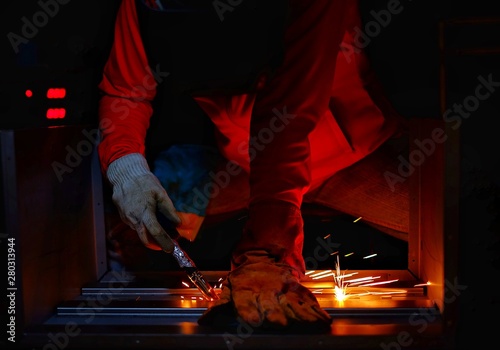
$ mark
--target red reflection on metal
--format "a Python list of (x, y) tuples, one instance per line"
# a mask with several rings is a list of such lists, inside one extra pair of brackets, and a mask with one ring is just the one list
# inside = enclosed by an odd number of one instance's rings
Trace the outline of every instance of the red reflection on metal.
[(47, 110), (46, 117), (48, 119), (61, 119), (65, 118), (66, 112), (65, 108), (51, 108)]

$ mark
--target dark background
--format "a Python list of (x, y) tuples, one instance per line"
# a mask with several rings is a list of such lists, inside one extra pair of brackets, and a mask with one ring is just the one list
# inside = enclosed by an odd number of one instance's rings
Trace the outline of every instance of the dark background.
[[(0, 91), (0, 129), (42, 127), (53, 125), (96, 123), (97, 87), (112, 38), (114, 16), (120, 0), (73, 0), (59, 6), (57, 12), (27, 43), (19, 46), (19, 53), (14, 52), (7, 33), (21, 34), (24, 16), (30, 20), (41, 8), (37, 1), (3, 1), (0, 18), (1, 40)], [(500, 235), (500, 163), (499, 158), (500, 142), (496, 120), (500, 117), (500, 93), (496, 92), (484, 102), (461, 125), (461, 157), (460, 220), (459, 283), (468, 287), (460, 296), (460, 330), (457, 334), (459, 343), (480, 346), (498, 342), (496, 338), (499, 294), (495, 279), (499, 277)], [(482, 0), (468, 1), (436, 1), (400, 0), (404, 10), (395, 16), (370, 42), (365, 49), (390, 99), (398, 111), (406, 117), (423, 117), (440, 118), (439, 97), (439, 75), (438, 22), (443, 19), (499, 16), (495, 1)], [(468, 55), (450, 56), (447, 60), (448, 107), (474, 93), (478, 76), (486, 77), (491, 73), (494, 81), (500, 81), (500, 55)], [(450, 28), (447, 32), (446, 44), (451, 48), (500, 46), (500, 25), (469, 25)], [(387, 8), (388, 1), (362, 0), (359, 7), (365, 24), (374, 20), (373, 13)], [(46, 121), (44, 112), (51, 103), (56, 107), (65, 107), (69, 113), (62, 121)], [(44, 95), (47, 87), (62, 87), (68, 90), (65, 101), (47, 102)], [(337, 218), (336, 227), (352, 231), (351, 218)], [(358, 242), (367, 236), (361, 223), (356, 232)], [(401, 248), (398, 243), (388, 240), (385, 247)], [(23, 93), (30, 88), (35, 95), (28, 100)], [(401, 252), (396, 249), (393, 257), (396, 261)], [(344, 247), (349, 246), (349, 237), (345, 237)], [(329, 226), (320, 226), (328, 233)]]

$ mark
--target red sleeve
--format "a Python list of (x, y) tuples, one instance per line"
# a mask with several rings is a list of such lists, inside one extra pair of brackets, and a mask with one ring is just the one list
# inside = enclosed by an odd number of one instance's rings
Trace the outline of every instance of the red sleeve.
[(135, 0), (123, 0), (118, 11), (115, 26), (114, 41), (107, 61), (104, 67), (103, 77), (99, 85), (102, 96), (99, 102), (99, 126), (101, 133), (101, 141), (98, 147), (98, 152), (102, 170), (105, 174), (110, 163), (118, 158), (131, 153), (145, 153), (145, 139), (152, 111), (151, 101), (155, 97), (157, 84), (148, 64), (139, 29)]

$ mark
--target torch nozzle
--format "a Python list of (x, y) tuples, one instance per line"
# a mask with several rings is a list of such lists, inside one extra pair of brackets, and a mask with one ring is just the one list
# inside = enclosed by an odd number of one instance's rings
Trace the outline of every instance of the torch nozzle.
[(188, 275), (191, 282), (195, 285), (205, 298), (209, 301), (217, 300), (219, 298), (213, 287), (210, 285), (199, 271), (194, 263), (184, 251), (180, 247), (174, 239), (174, 249), (172, 254), (177, 261), (180, 267), (184, 269)]

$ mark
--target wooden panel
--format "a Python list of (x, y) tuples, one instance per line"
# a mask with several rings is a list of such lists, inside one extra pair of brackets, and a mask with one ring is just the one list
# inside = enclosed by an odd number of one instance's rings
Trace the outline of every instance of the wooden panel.
[[(413, 119), (411, 123), (412, 134), (410, 140), (410, 149), (409, 158), (414, 160), (415, 170), (410, 177), (410, 198), (409, 267), (410, 271), (423, 281), (431, 283), (428, 288), (428, 297), (435, 302), (442, 314), (445, 325), (448, 329), (453, 329), (458, 308), (455, 302), (446, 295), (449, 290), (449, 283), (453, 284), (457, 276), (458, 242), (459, 182), (459, 138), (458, 131), (453, 130), (441, 120), (433, 119)], [(416, 161), (421, 155), (425, 156), (420, 164)]]
[(8, 233), (16, 237), (18, 260), (17, 268), (18, 276), (18, 301), (24, 312), (24, 326), (41, 322), (53, 312), (56, 305), (62, 301), (77, 297), (83, 284), (95, 281), (101, 271), (102, 257), (97, 255), (96, 246), (103, 246), (97, 240), (103, 237), (95, 235), (96, 228), (101, 225), (95, 221), (95, 199), (92, 187), (91, 161), (94, 147), (89, 138), (83, 133), (83, 126), (73, 126), (10, 131), (2, 131), (2, 167), (9, 170), (4, 179), (5, 200), (9, 208), (7, 223)]

